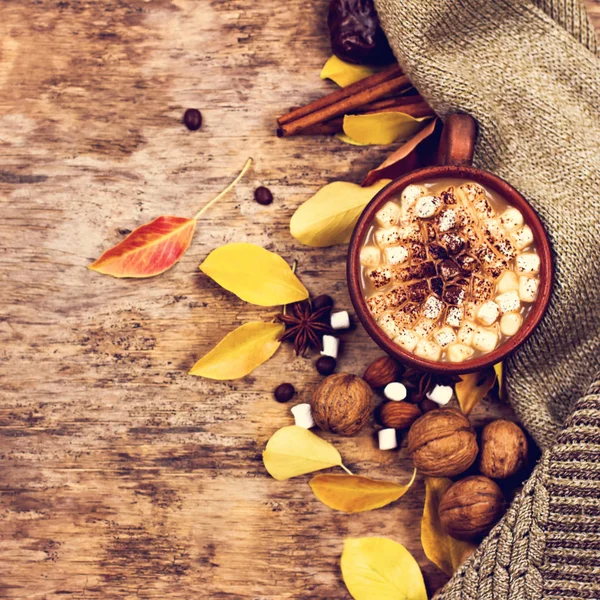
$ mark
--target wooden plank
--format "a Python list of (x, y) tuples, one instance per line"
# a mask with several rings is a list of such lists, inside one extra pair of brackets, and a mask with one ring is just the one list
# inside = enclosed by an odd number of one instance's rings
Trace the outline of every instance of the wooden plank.
[[(438, 588), (446, 578), (424, 558), (418, 539), (423, 490), (421, 481), (398, 504), (375, 512), (349, 516), (333, 513), (315, 501), (304, 478), (278, 483), (266, 476), (259, 454), (273, 431), (290, 422), (289, 407), (274, 403), (270, 392), (284, 377), (295, 384), (304, 400), (318, 380), (310, 361), (294, 357), (288, 347), (243, 381), (217, 383), (187, 376), (192, 363), (236, 325), (274, 313), (242, 303), (201, 274), (196, 267), (212, 249), (230, 240), (255, 242), (299, 262), (299, 275), (313, 294), (332, 293), (339, 308), (350, 308), (344, 277), (345, 247), (316, 251), (298, 246), (288, 233), (289, 218), (298, 204), (328, 181), (359, 178), (388, 154), (385, 148), (358, 149), (327, 138), (276, 139), (275, 117), (334, 88), (317, 77), (328, 52), (324, 2), (145, 0), (69, 1), (45, 3), (27, 0), (4, 3), (1, 9), (0, 117), (2, 218), (0, 222), (0, 376), (2, 396), (0, 411), (0, 596), (4, 598), (75, 598), (347, 599), (337, 564), (345, 536), (386, 535), (404, 543), (420, 562), (430, 590)], [(249, 155), (256, 161), (248, 177), (200, 222), (191, 250), (173, 270), (151, 281), (119, 281), (90, 272), (84, 267), (130, 230), (163, 213), (190, 216), (233, 178)], [(334, 439), (350, 468), (364, 475), (407, 481), (412, 466), (404, 454), (378, 452), (371, 429), (355, 439)], [(345, 337), (340, 369), (357, 372), (380, 353), (360, 328)], [(202, 130), (191, 134), (179, 123), (184, 109), (197, 106), (205, 116)], [(252, 190), (262, 183), (274, 190), (275, 204), (264, 208), (252, 202)], [(505, 406), (487, 403), (477, 411), (480, 422), (508, 411)], [(600, 3), (589, 4), (598, 19)]]

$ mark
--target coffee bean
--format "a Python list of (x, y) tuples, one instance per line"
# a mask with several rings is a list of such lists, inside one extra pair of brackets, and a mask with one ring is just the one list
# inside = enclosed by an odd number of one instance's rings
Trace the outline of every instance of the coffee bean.
[(197, 130), (201, 127), (202, 123), (202, 116), (199, 110), (191, 108), (185, 111), (183, 119), (184, 124), (189, 130), (193, 131)]
[(324, 294), (319, 296), (312, 300), (312, 307), (314, 311), (318, 310), (325, 307), (332, 308), (334, 303), (332, 298), (328, 295)]
[(274, 392), (275, 400), (278, 402), (283, 403), (287, 402), (291, 400), (295, 394), (295, 389), (293, 385), (289, 383), (283, 383), (276, 388)]
[(315, 366), (318, 373), (324, 376), (328, 376), (334, 372), (337, 365), (336, 360), (332, 357), (326, 356), (322, 356), (316, 361)]
[(273, 201), (273, 196), (271, 191), (267, 187), (261, 186), (256, 188), (254, 192), (254, 198), (256, 202), (262, 205), (270, 205)]

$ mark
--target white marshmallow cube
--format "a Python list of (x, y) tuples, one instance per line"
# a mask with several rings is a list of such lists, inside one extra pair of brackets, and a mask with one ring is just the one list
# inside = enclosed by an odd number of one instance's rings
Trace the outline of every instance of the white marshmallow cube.
[(405, 247), (400, 245), (401, 246), (389, 247), (385, 248), (385, 257), (388, 263), (393, 264), (400, 264), (405, 263), (409, 256), (408, 250)]
[(431, 319), (437, 319), (441, 313), (444, 306), (442, 301), (434, 295), (430, 295), (423, 304), (422, 313), (426, 318)]
[(503, 335), (508, 336), (512, 336), (517, 333), (521, 326), (523, 322), (523, 318), (521, 314), (517, 312), (514, 312), (503, 315), (500, 321), (500, 330)]
[(412, 206), (420, 197), (424, 196), (427, 192), (426, 188), (422, 186), (413, 184), (406, 187), (403, 191), (401, 195), (401, 201), (403, 208), (405, 205), (408, 207)]
[(376, 230), (375, 235), (375, 239), (377, 244), (382, 247), (394, 246), (398, 244), (400, 240), (400, 230), (398, 226), (394, 226), (389, 228)]
[(395, 317), (390, 313), (386, 313), (377, 321), (381, 329), (392, 339), (398, 336), (401, 332), (401, 328), (396, 321)]
[(396, 430), (392, 428), (385, 429), (379, 430), (378, 434), (379, 450), (391, 450), (397, 448), (397, 441)]
[(380, 251), (378, 247), (371, 245), (363, 246), (360, 251), (360, 262), (362, 266), (369, 267), (375, 267), (379, 264), (381, 256), (380, 255)]
[(290, 409), (294, 417), (296, 426), (298, 426), (306, 429), (310, 429), (315, 426), (315, 423), (312, 415), (311, 408), (310, 404), (306, 403), (302, 403), (295, 406)]
[(457, 338), (456, 334), (452, 328), (448, 327), (442, 327), (436, 331), (433, 335), (436, 342), (443, 348), (444, 348), (455, 342)]
[(515, 312), (519, 310), (521, 306), (520, 296), (516, 290), (512, 290), (499, 295), (495, 299), (496, 304), (500, 307), (500, 311), (503, 315), (507, 313)]
[(483, 352), (490, 352), (496, 348), (498, 341), (498, 332), (494, 329), (489, 329), (482, 327), (477, 327), (473, 336), (473, 346), (474, 348)]
[(412, 330), (404, 328), (400, 332), (397, 337), (394, 338), (395, 343), (411, 353), (415, 348), (417, 344), (419, 339), (417, 335)]
[(322, 339), (323, 350), (319, 353), (324, 356), (329, 356), (333, 358), (337, 358), (339, 349), (340, 340), (334, 336), (328, 335), (324, 335)]
[(400, 216), (401, 209), (396, 203), (392, 202), (387, 202), (380, 210), (375, 213), (375, 220), (383, 227), (387, 228), (397, 224)]
[(385, 397), (390, 400), (395, 401), (400, 401), (404, 400), (407, 396), (407, 390), (403, 383), (397, 382), (393, 382), (386, 385), (383, 392)]
[(350, 326), (350, 319), (348, 311), (340, 311), (331, 314), (330, 321), (331, 328), (335, 330), (348, 329)]
[(539, 285), (539, 279), (527, 277), (522, 275), (519, 279), (519, 294), (520, 298), (523, 302), (530, 303), (534, 302), (537, 298)]
[(456, 328), (460, 327), (463, 318), (464, 312), (463, 307), (455, 306), (450, 306), (448, 309), (445, 321), (448, 326)]
[(422, 318), (415, 324), (414, 331), (418, 337), (427, 338), (434, 329), (436, 325), (436, 320), (426, 318)]
[(425, 219), (432, 217), (436, 214), (442, 205), (442, 202), (440, 198), (436, 196), (423, 196), (417, 200), (415, 207), (415, 213), (418, 218)]
[(492, 325), (498, 318), (500, 314), (500, 309), (498, 305), (493, 300), (488, 300), (482, 304), (479, 308), (477, 312), (477, 317), (478, 321), (485, 325)]
[(515, 246), (518, 250), (522, 250), (528, 246), (533, 243), (534, 239), (532, 230), (527, 224), (519, 229), (511, 233), (511, 237)]
[(524, 253), (519, 255), (516, 260), (517, 268), (517, 273), (522, 274), (531, 275), (535, 275), (539, 273), (540, 261), (539, 255), (530, 251), (529, 253)]
[(464, 321), (457, 333), (457, 338), (460, 343), (466, 345), (471, 345), (473, 341), (474, 334), (476, 329), (476, 325), (470, 321)]
[(512, 290), (518, 290), (519, 285), (518, 281), (518, 277), (514, 271), (510, 270), (505, 270), (500, 276), (497, 281), (497, 292), (502, 293), (508, 292)]
[(462, 362), (470, 358), (474, 353), (473, 348), (469, 345), (464, 344), (460, 343), (454, 343), (448, 347), (446, 352), (449, 361), (455, 363)]
[(442, 348), (436, 343), (432, 341), (422, 339), (418, 342), (413, 354), (432, 361), (438, 361), (441, 356)]
[(500, 217), (502, 224), (507, 231), (511, 231), (516, 229), (522, 226), (524, 222), (523, 214), (517, 209), (513, 207), (509, 207), (502, 213)]
[(449, 403), (452, 398), (454, 391), (451, 386), (441, 385), (436, 385), (431, 391), (426, 394), (427, 398), (428, 398), (440, 406), (444, 406)]

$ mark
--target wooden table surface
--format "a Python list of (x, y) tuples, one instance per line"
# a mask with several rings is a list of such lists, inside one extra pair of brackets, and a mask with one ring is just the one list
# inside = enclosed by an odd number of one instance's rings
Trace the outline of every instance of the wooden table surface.
[[(245, 380), (219, 383), (186, 375), (193, 362), (236, 326), (273, 312), (242, 303), (198, 271), (197, 266), (212, 249), (231, 241), (251, 241), (298, 261), (298, 273), (313, 295), (331, 293), (340, 308), (350, 308), (344, 277), (345, 247), (307, 250), (290, 237), (287, 223), (295, 208), (325, 183), (338, 179), (357, 180), (390, 152), (385, 148), (355, 148), (327, 138), (276, 139), (273, 119), (289, 107), (317, 98), (335, 87), (317, 78), (329, 51), (325, 21), (326, 1), (110, 0), (98, 1), (4, 2), (1, 8), (0, 133), (2, 212), (0, 227), (0, 597), (15, 599), (201, 598), (211, 600), (348, 599), (338, 568), (344, 537), (382, 534), (405, 544), (420, 562), (430, 591), (442, 585), (446, 577), (423, 556), (418, 537), (423, 498), (422, 480), (400, 502), (378, 511), (350, 516), (330, 511), (313, 497), (305, 477), (278, 483), (265, 474), (260, 454), (271, 433), (290, 422), (289, 406), (274, 403), (270, 390), (285, 379), (295, 383), (303, 402), (318, 379), (310, 360), (295, 358), (288, 345)], [(247, 178), (200, 221), (192, 247), (176, 267), (153, 280), (117, 280), (88, 271), (85, 265), (136, 227), (161, 214), (190, 216), (234, 177), (249, 155), (255, 159)], [(334, 440), (349, 467), (360, 474), (406, 482), (412, 470), (405, 452), (379, 452), (370, 428), (357, 438)], [(340, 369), (358, 373), (380, 353), (361, 328), (345, 336)], [(179, 122), (186, 107), (200, 107), (205, 119), (201, 131), (190, 133)], [(276, 202), (265, 208), (251, 201), (254, 187), (263, 184), (272, 188)], [(508, 407), (487, 403), (477, 410), (478, 421), (508, 412)], [(600, 27), (600, 3), (589, 3)]]

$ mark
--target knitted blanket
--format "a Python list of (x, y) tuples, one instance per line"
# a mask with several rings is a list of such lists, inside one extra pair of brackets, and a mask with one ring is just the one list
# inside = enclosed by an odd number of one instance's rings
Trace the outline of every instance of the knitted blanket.
[(375, 0), (382, 24), (398, 59), (422, 95), (441, 116), (463, 111), (478, 119), (479, 132), (474, 165), (499, 175), (520, 190), (537, 210), (551, 236), (556, 268), (556, 280), (548, 315), (527, 343), (506, 363), (507, 391), (517, 416), (544, 451), (540, 463), (507, 514), (437, 597), (444, 599), (600, 599), (600, 64), (594, 32), (576, 0), (385, 0)]

